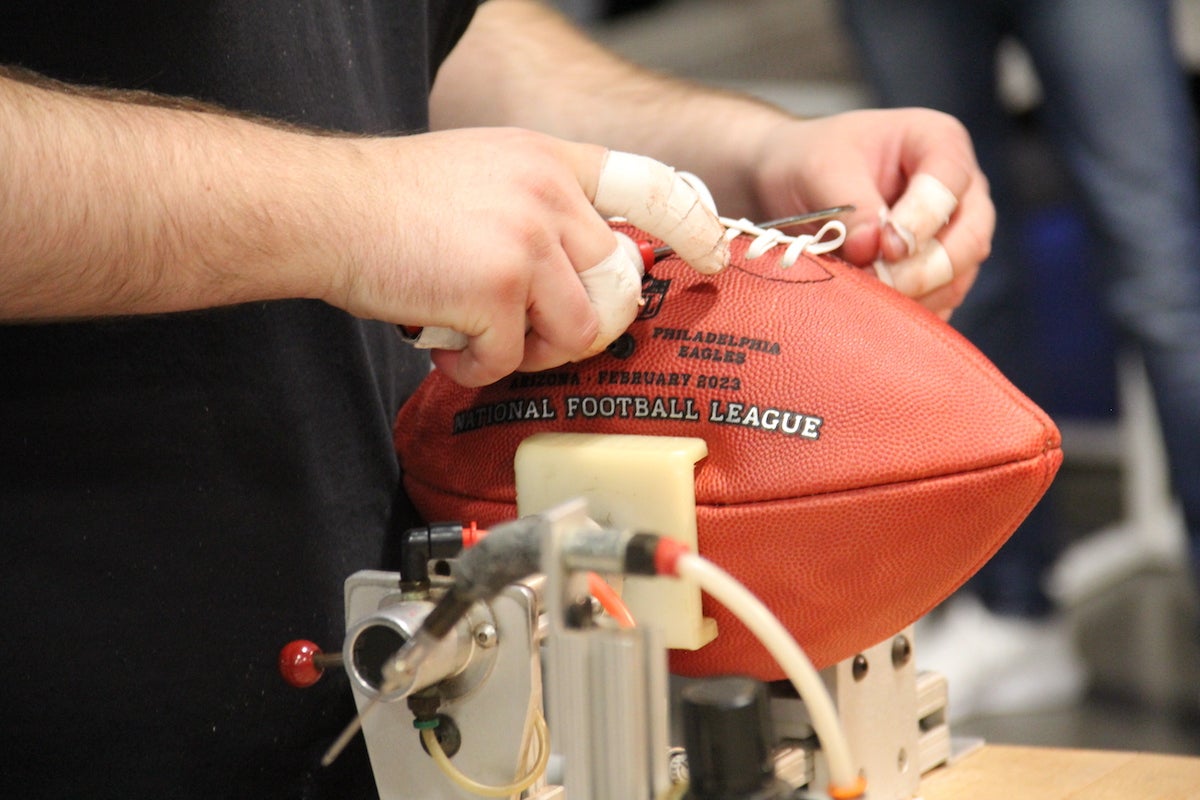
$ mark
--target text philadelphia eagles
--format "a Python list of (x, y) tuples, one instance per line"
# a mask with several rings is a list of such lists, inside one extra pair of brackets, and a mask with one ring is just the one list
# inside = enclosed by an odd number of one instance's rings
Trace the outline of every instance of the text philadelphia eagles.
[(454, 414), (453, 433), (458, 434), (491, 426), (560, 419), (571, 420), (619, 419), (695, 422), (741, 426), (768, 432), (814, 440), (819, 439), (823, 418), (787, 409), (714, 399), (705, 404), (689, 396), (601, 395), (564, 396), (559, 407), (556, 397), (526, 397), (495, 402), (469, 408)]

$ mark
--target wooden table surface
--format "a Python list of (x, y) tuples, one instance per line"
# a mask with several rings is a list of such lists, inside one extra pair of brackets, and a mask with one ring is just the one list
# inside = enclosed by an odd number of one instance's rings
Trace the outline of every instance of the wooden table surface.
[(937, 769), (925, 776), (921, 784), (921, 800), (1200, 800), (1200, 758), (1183, 756), (1116, 751), (1079, 750), (999, 745), (987, 745), (948, 766)]

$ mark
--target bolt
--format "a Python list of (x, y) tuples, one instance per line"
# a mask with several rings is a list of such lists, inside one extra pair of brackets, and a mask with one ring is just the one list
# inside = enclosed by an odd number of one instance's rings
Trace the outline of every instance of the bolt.
[(676, 786), (687, 783), (689, 779), (687, 756), (686, 751), (681, 747), (673, 747), (668, 752), (668, 775), (672, 786)]
[(442, 701), (440, 696), (434, 687), (430, 687), (409, 695), (406, 699), (407, 706), (417, 720), (432, 720), (436, 718)]
[(490, 623), (485, 622), (477, 625), (472, 632), (474, 640), (481, 648), (490, 648), (496, 646), (498, 639), (498, 635), (495, 626)]
[[(449, 716), (442, 714), (436, 714), (437, 725), (433, 729), (434, 735), (446, 756), (450, 759), (460, 751), (462, 743), (462, 734), (454, 720)], [(423, 739), (421, 739), (421, 747), (428, 754), (428, 749)]]
[(900, 669), (907, 665), (911, 658), (912, 654), (912, 644), (906, 636), (900, 635), (893, 640), (891, 653), (892, 663), (896, 669)]

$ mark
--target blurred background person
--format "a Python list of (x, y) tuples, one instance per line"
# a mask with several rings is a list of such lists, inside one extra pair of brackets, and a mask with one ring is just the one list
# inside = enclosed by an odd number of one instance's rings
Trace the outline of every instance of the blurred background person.
[[(1010, 156), (1019, 124), (998, 94), (997, 57), (1002, 46), (1016, 39), (1028, 53), (1042, 91), (1035, 117), (1074, 188), (1091, 247), (1085, 258), (1104, 309), (1124, 346), (1134, 346), (1146, 365), (1165, 441), (1172, 483), (1183, 510), (1194, 571), (1200, 560), (1200, 196), (1197, 177), (1197, 131), (1186, 79), (1173, 47), (1170, 3), (1165, 0), (842, 0), (842, 12), (871, 88), (884, 106), (930, 106), (956, 115), (970, 129), (997, 206), (998, 224), (991, 257), (952, 322), (1036, 401), (1053, 409), (1051, 399), (1078, 376), (1070, 363), (1050, 364), (1039, 356), (1046, 331), (1039, 331), (1037, 258), (1024, 231), (1026, 193), (1014, 181)], [(1073, 702), (1085, 689), (1085, 674), (1042, 587), (1058, 542), (1053, 509), (1044, 503), (967, 588), (932, 617), (922, 634), (922, 660), (949, 676), (952, 715), (1029, 710)], [(1073, 332), (1080, 337), (1103, 335), (1097, 330)]]

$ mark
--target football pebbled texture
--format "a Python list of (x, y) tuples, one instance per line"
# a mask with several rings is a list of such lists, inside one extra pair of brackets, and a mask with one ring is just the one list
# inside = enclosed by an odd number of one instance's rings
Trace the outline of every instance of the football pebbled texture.
[[(407, 493), (427, 520), (474, 520), (485, 526), (516, 516), (513, 456), (520, 441), (537, 432), (554, 431), (700, 437), (709, 449), (695, 473), (699, 553), (733, 574), (773, 610), (819, 668), (835, 663), (900, 631), (951, 594), (994, 554), (1043, 495), (1061, 463), (1061, 438), (1051, 419), (1011, 384), (983, 355), (942, 320), (864, 272), (833, 257), (804, 254), (791, 267), (782, 267), (780, 246), (755, 259), (745, 258), (749, 236), (733, 240), (733, 264), (720, 275), (704, 277), (674, 257), (655, 263), (643, 281), (645, 305), (629, 330), (601, 355), (543, 373), (514, 375), (482, 389), (463, 389), (435, 370), (400, 411), (394, 432)], [(718, 621), (719, 637), (698, 651), (671, 651), (671, 669), (685, 675), (740, 673), (775, 681), (783, 674), (755, 637), (723, 608), (705, 597), (704, 612)], [(613, 226), (639, 239), (645, 235), (624, 225)]]

